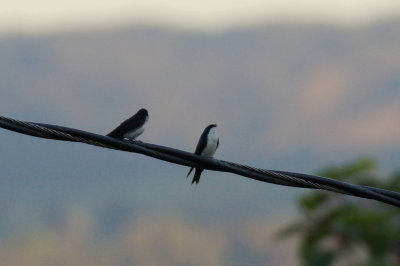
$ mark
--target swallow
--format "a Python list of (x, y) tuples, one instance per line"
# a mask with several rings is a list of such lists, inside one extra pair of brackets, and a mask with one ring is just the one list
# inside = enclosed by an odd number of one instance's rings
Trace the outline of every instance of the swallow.
[[(200, 138), (196, 147), (195, 154), (198, 155), (208, 157), (213, 157), (219, 145), (219, 140), (217, 131), (216, 127), (218, 126), (215, 124), (211, 124), (206, 127), (200, 137)], [(204, 169), (200, 168), (196, 168), (194, 176), (192, 180), (192, 184), (194, 183), (198, 184), (200, 179), (201, 174)], [(187, 177), (189, 176), (193, 169), (193, 167), (192, 167), (187, 175)]]
[(134, 140), (140, 135), (144, 132), (146, 123), (148, 121), (149, 115), (148, 117), (148, 112), (146, 109), (142, 108), (134, 115), (130, 118), (126, 120), (122, 123), (116, 128), (108, 134), (107, 135), (107, 136), (115, 138), (124, 139)]

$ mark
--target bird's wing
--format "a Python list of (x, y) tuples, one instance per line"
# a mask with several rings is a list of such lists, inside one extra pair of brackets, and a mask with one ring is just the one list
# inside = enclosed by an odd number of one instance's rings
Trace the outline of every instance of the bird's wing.
[(195, 154), (200, 155), (202, 151), (203, 151), (207, 144), (207, 136), (205, 131), (204, 131), (201, 136), (196, 147)]
[(130, 130), (141, 127), (146, 121), (146, 119), (141, 119), (135, 115), (134, 116), (128, 119), (122, 123), (116, 128), (108, 134), (106, 135), (108, 136), (116, 138), (123, 138), (123, 134)]
[(219, 139), (218, 137), (216, 148), (218, 148), (220, 141), (219, 143)]

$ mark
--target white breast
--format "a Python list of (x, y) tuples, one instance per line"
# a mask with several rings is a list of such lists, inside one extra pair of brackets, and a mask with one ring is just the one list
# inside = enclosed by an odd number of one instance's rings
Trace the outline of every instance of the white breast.
[(205, 148), (202, 152), (201, 154), (202, 156), (213, 157), (216, 151), (218, 142), (218, 136), (216, 128), (215, 127), (211, 129), (207, 137), (207, 143)]
[(144, 132), (145, 128), (145, 125), (142, 125), (142, 126), (134, 130), (129, 131), (123, 135), (124, 138), (131, 139), (131, 140), (135, 139)]

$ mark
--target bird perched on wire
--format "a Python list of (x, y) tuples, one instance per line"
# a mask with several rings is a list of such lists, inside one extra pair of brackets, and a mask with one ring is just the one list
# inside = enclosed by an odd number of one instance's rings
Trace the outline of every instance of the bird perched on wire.
[[(218, 126), (215, 124), (211, 124), (206, 127), (201, 135), (198, 143), (196, 147), (195, 154), (198, 155), (208, 157), (213, 157), (217, 148), (218, 148), (219, 144), (219, 140), (217, 131), (216, 127)], [(198, 184), (200, 179), (201, 174), (204, 169), (200, 168), (196, 168), (194, 176), (192, 180), (192, 184), (194, 183)], [(187, 175), (187, 177), (189, 176), (193, 169), (193, 167), (192, 167)]]
[(122, 123), (116, 128), (108, 134), (106, 135), (114, 138), (134, 140), (145, 131), (145, 125), (148, 120), (149, 116), (148, 117), (148, 112), (146, 109), (142, 108), (134, 115), (130, 118), (126, 120)]

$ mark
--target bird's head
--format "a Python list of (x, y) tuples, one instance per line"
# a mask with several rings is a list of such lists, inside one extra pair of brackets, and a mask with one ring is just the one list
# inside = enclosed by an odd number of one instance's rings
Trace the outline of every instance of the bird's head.
[(148, 112), (145, 108), (141, 108), (137, 113), (143, 115), (148, 116)]
[(212, 124), (208, 125), (205, 129), (205, 131), (209, 132), (212, 131), (216, 131), (217, 124)]
[(218, 138), (217, 125), (215, 124), (211, 124), (204, 130), (207, 132), (208, 136), (212, 136), (214, 138)]

